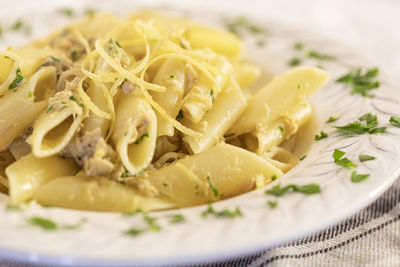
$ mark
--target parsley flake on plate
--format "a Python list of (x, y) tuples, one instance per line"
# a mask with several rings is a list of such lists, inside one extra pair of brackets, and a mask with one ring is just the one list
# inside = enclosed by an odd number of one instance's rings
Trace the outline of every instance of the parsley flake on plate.
[(338, 149), (335, 149), (333, 154), (332, 156), (336, 164), (344, 167), (347, 168), (357, 167), (358, 166), (346, 157), (343, 157), (346, 153)]
[(380, 82), (376, 80), (379, 73), (379, 69), (375, 68), (369, 69), (363, 72), (361, 68), (358, 68), (342, 76), (335, 81), (338, 83), (342, 83), (347, 84), (351, 86), (351, 94), (359, 94), (365, 97), (372, 97), (375, 95), (370, 94), (371, 91), (380, 87)]

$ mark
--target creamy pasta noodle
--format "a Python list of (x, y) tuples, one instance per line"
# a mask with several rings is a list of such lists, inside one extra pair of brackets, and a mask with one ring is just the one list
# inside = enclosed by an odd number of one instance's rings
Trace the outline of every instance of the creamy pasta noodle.
[(217, 201), (262, 187), (291, 169), (300, 160), (290, 150), (281, 145), (298, 131), (312, 115), (312, 108), (307, 97), (327, 82), (329, 73), (314, 67), (298, 67), (278, 76), (253, 94), (249, 94), (244, 89), (258, 79), (261, 69), (244, 58), (240, 39), (228, 32), (203, 26), (186, 19), (169, 17), (143, 10), (125, 20), (102, 12), (76, 22), (53, 33), (48, 37), (15, 50), (11, 48), (0, 54), (0, 191), (9, 195), (13, 204), (35, 201), (41, 204), (76, 209), (104, 211), (131, 211), (140, 209), (145, 211), (184, 207)]

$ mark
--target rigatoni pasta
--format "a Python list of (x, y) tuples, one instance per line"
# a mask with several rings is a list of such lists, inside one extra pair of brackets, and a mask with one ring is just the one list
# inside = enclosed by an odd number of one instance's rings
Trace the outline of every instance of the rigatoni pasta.
[(159, 210), (203, 204), (232, 197), (266, 185), (292, 168), (300, 159), (289, 150), (280, 146), (295, 134), (312, 116), (312, 107), (306, 97), (326, 84), (329, 74), (315, 67), (300, 67), (278, 76), (253, 95), (244, 94), (244, 89), (258, 79), (262, 72), (260, 68), (243, 57), (243, 45), (240, 39), (231, 33), (201, 25), (186, 19), (169, 17), (155, 13), (142, 11), (124, 19), (101, 13), (81, 20), (54, 32), (48, 37), (16, 50), (10, 49), (0, 54), (0, 191), (8, 194), (14, 204), (33, 200), (45, 205), (87, 210), (108, 211)]

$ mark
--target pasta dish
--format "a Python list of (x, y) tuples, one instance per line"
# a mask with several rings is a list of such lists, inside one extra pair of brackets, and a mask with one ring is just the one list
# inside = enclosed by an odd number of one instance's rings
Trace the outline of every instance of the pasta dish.
[(315, 67), (299, 67), (277, 76), (254, 93), (246, 89), (261, 76), (261, 68), (245, 59), (242, 41), (232, 33), (204, 26), (186, 19), (166, 16), (148, 11), (142, 11), (123, 19), (104, 13), (99, 13), (83, 19), (56, 31), (47, 37), (17, 49), (10, 48), (0, 53), (0, 191), (9, 195), (12, 203), (17, 204), (34, 200), (43, 205), (85, 210), (108, 211), (158, 210), (198, 205), (232, 197), (263, 186), (280, 177), (299, 162), (299, 158), (281, 144), (297, 133), (300, 127), (311, 118), (312, 108), (307, 97), (325, 84), (329, 77), (328, 73)]

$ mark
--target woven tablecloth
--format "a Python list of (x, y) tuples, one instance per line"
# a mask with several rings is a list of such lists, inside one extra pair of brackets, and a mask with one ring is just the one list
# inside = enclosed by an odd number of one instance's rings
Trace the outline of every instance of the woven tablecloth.
[[(248, 256), (219, 263), (206, 263), (192, 266), (315, 266), (400, 266), (400, 179), (393, 186), (372, 204), (352, 217), (326, 230), (311, 236), (265, 251), (260, 251)], [(332, 37), (368, 56), (396, 80), (400, 82), (400, 1), (390, 0), (383, 1), (373, 0), (368, 1), (355, 0), (317, 1), (313, 0), (291, 1), (287, 0), (279, 1), (247, 1), (245, 6), (243, 1), (233, 0), (228, 3), (239, 6), (245, 11), (255, 10), (267, 17), (279, 19), (324, 33), (324, 35)], [(0, 259), (0, 267), (21, 267), (32, 266), (28, 263), (16, 262)], [(223, 1), (205, 1), (205, 4), (221, 5)]]

